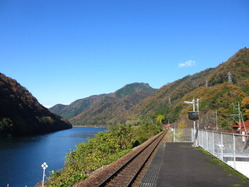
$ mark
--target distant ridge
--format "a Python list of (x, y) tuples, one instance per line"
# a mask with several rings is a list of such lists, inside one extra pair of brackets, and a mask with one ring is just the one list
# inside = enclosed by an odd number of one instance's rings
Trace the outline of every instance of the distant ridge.
[(14, 136), (39, 134), (51, 132), (60, 130), (65, 129), (72, 128), (72, 126), (69, 122), (54, 114), (40, 104), (32, 95), (28, 90), (19, 84), (16, 80), (6, 77), (4, 74), (0, 73), (0, 136)]
[(128, 84), (116, 91), (112, 94), (113, 96), (118, 98), (122, 98), (129, 95), (136, 93), (144, 92), (148, 91), (149, 92), (153, 92), (156, 90), (152, 88), (151, 88), (148, 83), (131, 83), (133, 84)]
[(79, 99), (75, 101), (69, 105), (66, 105), (58, 104), (48, 109), (52, 112), (64, 117), (65, 119), (69, 119), (74, 117), (75, 116), (76, 116), (87, 109), (96, 102), (98, 101), (107, 95), (108, 94), (104, 94), (100, 95), (94, 95), (83, 99)]
[(133, 84), (128, 84), (114, 92), (109, 94), (106, 94), (91, 96), (87, 98), (77, 100), (69, 105), (56, 105), (50, 108), (50, 111), (62, 116), (70, 121), (74, 125), (105, 125), (110, 122), (115, 122), (117, 116), (121, 117), (124, 111), (128, 110), (135, 105), (145, 98), (155, 93), (156, 89), (151, 88), (148, 83), (131, 83)]
[[(187, 113), (193, 107), (189, 105), (185, 105), (183, 101), (192, 101), (193, 98), (201, 98), (200, 105), (200, 109), (202, 117), (202, 126), (215, 125), (214, 114), (216, 111), (218, 115), (218, 122), (221, 127), (226, 127), (230, 128), (231, 124), (234, 124), (234, 120), (229, 115), (236, 112), (233, 106), (239, 103), (242, 103), (242, 110), (246, 110), (248, 105), (243, 104), (246, 99), (249, 95), (249, 48), (243, 48), (226, 61), (215, 68), (210, 68), (190, 76), (189, 75), (166, 85), (159, 89), (154, 95), (147, 98), (125, 113), (125, 120), (134, 119), (143, 116), (150, 116), (153, 118), (160, 114), (164, 115), (166, 120), (172, 122), (176, 121), (181, 122), (186, 125), (192, 126), (192, 122), (188, 120)], [(231, 73), (231, 82), (228, 81), (228, 74)], [(244, 116), (244, 120), (248, 120), (249, 116)]]
[[(218, 113), (218, 122), (221, 127), (229, 128), (234, 122), (230, 116), (234, 111), (233, 106), (241, 102), (242, 111), (249, 111), (249, 107), (246, 103), (249, 99), (249, 48), (243, 48), (226, 61), (214, 68), (209, 68), (193, 75), (189, 75), (173, 82), (167, 84), (156, 90), (152, 88), (146, 83), (135, 83), (126, 85), (113, 93), (97, 96), (97, 99), (84, 105), (86, 107), (64, 106), (55, 106), (49, 110), (66, 117), (74, 125), (85, 125), (104, 126), (107, 124), (130, 123), (133, 121), (138, 124), (140, 120), (155, 121), (157, 115), (163, 115), (166, 121), (179, 123), (183, 126), (192, 126), (192, 122), (188, 120), (187, 113), (192, 106), (184, 104), (184, 100), (192, 101), (193, 98), (201, 98), (200, 107), (202, 118), (202, 126), (207, 126), (214, 125), (213, 114)], [(72, 111), (77, 111), (73, 115), (69, 115), (69, 110), (64, 110), (68, 107)], [(244, 120), (249, 120), (249, 114), (244, 116)], [(86, 102), (87, 98), (76, 101)], [(62, 111), (67, 111), (64, 113), (59, 113)]]

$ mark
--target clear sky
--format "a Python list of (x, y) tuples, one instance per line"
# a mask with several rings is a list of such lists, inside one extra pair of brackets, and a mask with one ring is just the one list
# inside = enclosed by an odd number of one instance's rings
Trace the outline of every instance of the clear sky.
[(127, 84), (135, 82), (144, 82), (155, 88), (159, 88), (168, 83), (211, 67), (215, 67), (229, 58), (240, 49), (249, 46), (249, 0), (107, 0), (0, 0), (0, 72), (16, 80), (25, 87), (45, 106), (52, 106), (59, 103), (68, 104), (75, 100), (97, 94), (113, 92)]

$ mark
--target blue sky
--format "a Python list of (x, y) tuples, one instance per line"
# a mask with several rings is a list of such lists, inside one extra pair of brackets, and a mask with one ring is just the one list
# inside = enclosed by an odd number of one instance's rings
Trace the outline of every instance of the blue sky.
[(211, 67), (215, 67), (229, 58), (240, 49), (249, 46), (249, 0), (243, 0), (121, 0), (0, 0), (0, 72), (16, 80), (25, 87), (45, 106), (52, 106), (59, 103), (68, 104), (75, 100), (97, 94), (113, 92), (127, 84), (135, 82), (144, 82), (155, 88), (159, 88), (168, 83)]

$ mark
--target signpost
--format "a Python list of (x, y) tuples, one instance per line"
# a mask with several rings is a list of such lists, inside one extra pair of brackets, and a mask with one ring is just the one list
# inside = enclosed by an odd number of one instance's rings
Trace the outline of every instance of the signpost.
[(44, 187), (45, 173), (45, 171), (48, 166), (45, 161), (41, 166), (43, 168), (43, 172), (42, 183), (42, 187)]

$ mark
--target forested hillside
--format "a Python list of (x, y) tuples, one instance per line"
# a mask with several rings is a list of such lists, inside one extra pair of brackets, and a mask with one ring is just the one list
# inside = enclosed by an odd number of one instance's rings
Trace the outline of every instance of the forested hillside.
[[(187, 118), (187, 111), (191, 110), (192, 106), (184, 104), (184, 101), (192, 101), (193, 98), (201, 98), (200, 103), (201, 118), (203, 126), (214, 122), (213, 117), (214, 119), (213, 113), (218, 112), (218, 123), (222, 126), (230, 126), (234, 123), (229, 115), (237, 112), (234, 108), (238, 103), (242, 104), (242, 109), (244, 112), (248, 110), (249, 82), (249, 48), (245, 48), (240, 50), (233, 56), (225, 62), (221, 63), (218, 67), (207, 69), (199, 73), (193, 74), (195, 75), (185, 77), (172, 83), (167, 84), (158, 90), (156, 94), (145, 99), (145, 100), (134, 107), (125, 114), (127, 120), (147, 116), (154, 118), (158, 115), (164, 115), (171, 123), (178, 120), (181, 121), (187, 125), (187, 123), (192, 124)], [(248, 117), (245, 114), (245, 121)]]
[(71, 128), (71, 124), (67, 121), (56, 115), (52, 113), (47, 109), (41, 105), (39, 103), (32, 95), (27, 89), (22, 86), (16, 81), (12, 79), (7, 77), (3, 74), (0, 73), (0, 136), (19, 135), (26, 135), (46, 133), (64, 129)]
[(246, 121), (249, 117), (249, 48), (243, 48), (236, 53), (232, 57), (215, 68), (209, 68), (193, 75), (189, 75), (166, 85), (157, 90), (152, 89), (148, 84), (140, 83), (136, 83), (127, 85), (113, 93), (99, 96), (94, 96), (76, 101), (68, 106), (58, 105), (50, 109), (52, 111), (67, 118), (73, 125), (92, 125), (101, 126), (99, 125), (126, 123), (129, 124), (140, 123), (141, 121), (155, 121), (158, 115), (162, 115), (165, 121), (174, 122), (179, 121), (183, 126), (192, 125), (192, 122), (188, 120), (187, 113), (192, 106), (184, 104), (184, 101), (192, 101), (193, 98), (200, 98), (201, 126), (214, 125), (214, 113), (218, 115), (218, 124), (222, 127), (229, 127), (233, 124), (235, 119), (230, 118), (230, 114), (238, 113), (235, 108), (239, 104), (244, 114), (244, 118)]
[(116, 124), (125, 122), (125, 118), (124, 113), (129, 110), (138, 103), (142, 101), (145, 98), (151, 95), (154, 92), (144, 91), (146, 92), (133, 93), (135, 94), (128, 95), (122, 98), (107, 96), (101, 100), (85, 111), (78, 115), (73, 118), (69, 119), (70, 122), (75, 125), (90, 124), (99, 125), (106, 125), (109, 123)]
[(106, 95), (107, 94), (103, 94), (101, 95), (96, 95), (92, 96), (82, 99), (77, 100), (70, 104), (71, 105), (66, 105), (58, 104), (54, 106), (49, 109), (50, 111), (59, 115), (65, 118), (65, 119), (69, 119), (74, 117), (76, 116), (87, 109), (96, 102), (105, 97)]
[(156, 90), (152, 88), (147, 84), (143, 83), (132, 83), (125, 86), (112, 93), (99, 95), (77, 100), (69, 105), (56, 105), (50, 109), (50, 111), (62, 116), (69, 120), (73, 125), (85, 125), (89, 126), (93, 125), (96, 126), (105, 125), (108, 123), (124, 122), (124, 118), (123, 114), (134, 106), (140, 102), (145, 98), (154, 94)]

